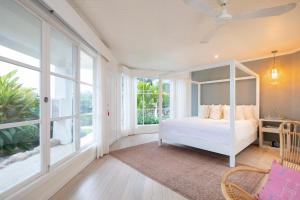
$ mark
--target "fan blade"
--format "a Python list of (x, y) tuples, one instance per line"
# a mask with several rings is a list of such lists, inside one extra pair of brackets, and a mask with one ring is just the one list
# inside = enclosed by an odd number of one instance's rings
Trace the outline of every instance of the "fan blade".
[(225, 23), (218, 23), (216, 26), (203, 36), (200, 42), (201, 44), (205, 44), (209, 42), (214, 36), (217, 32)]
[(211, 17), (215, 17), (217, 16), (217, 12), (208, 4), (203, 0), (183, 0), (185, 3), (186, 4), (193, 7), (199, 11)]
[(257, 18), (264, 17), (277, 16), (286, 13), (290, 11), (296, 7), (297, 3), (290, 3), (283, 5), (274, 7), (263, 9), (257, 11), (244, 13), (233, 16), (233, 19), (240, 20)]

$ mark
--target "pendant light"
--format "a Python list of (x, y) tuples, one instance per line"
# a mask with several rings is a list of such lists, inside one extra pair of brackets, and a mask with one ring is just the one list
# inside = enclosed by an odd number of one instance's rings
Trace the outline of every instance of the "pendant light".
[(279, 51), (275, 50), (271, 52), (273, 55), (273, 65), (272, 69), (271, 74), (272, 79), (274, 80), (278, 79), (278, 71), (275, 64), (276, 64), (276, 55), (278, 52)]

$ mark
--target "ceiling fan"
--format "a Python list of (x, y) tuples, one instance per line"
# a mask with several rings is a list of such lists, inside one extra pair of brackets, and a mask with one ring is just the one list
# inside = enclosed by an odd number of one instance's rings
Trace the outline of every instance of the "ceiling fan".
[(274, 16), (277, 16), (288, 12), (295, 8), (297, 4), (298, 3), (294, 2), (278, 6), (267, 8), (262, 9), (250, 12), (241, 13), (236, 15), (231, 15), (227, 10), (227, 5), (229, 1), (230, 0), (218, 0), (218, 2), (221, 8), (221, 10), (217, 10), (213, 8), (203, 0), (183, 0), (186, 4), (193, 7), (198, 10), (198, 11), (207, 15), (211, 17), (215, 18), (216, 23), (215, 27), (206, 34), (204, 36), (200, 42), (204, 44), (209, 42), (217, 31), (224, 25), (231, 21), (236, 20), (244, 20), (258, 18)]

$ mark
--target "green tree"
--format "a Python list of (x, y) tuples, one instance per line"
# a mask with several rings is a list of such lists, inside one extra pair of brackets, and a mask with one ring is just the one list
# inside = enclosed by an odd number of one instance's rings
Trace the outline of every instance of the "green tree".
[[(39, 98), (37, 94), (34, 89), (24, 87), (18, 83), (17, 70), (16, 70), (0, 77), (0, 123), (6, 123), (38, 119), (39, 117)], [(29, 125), (21, 127), (5, 129), (0, 130), (0, 156), (4, 156), (16, 153), (17, 152), (31, 149), (39, 145), (39, 125)]]
[(18, 121), (38, 119), (39, 115), (39, 99), (35, 90), (31, 88), (27, 88), (18, 83), (19, 78), (16, 75), (18, 70), (13, 70), (15, 71), (10, 72), (6, 75), (0, 76), (0, 123), (16, 122)]

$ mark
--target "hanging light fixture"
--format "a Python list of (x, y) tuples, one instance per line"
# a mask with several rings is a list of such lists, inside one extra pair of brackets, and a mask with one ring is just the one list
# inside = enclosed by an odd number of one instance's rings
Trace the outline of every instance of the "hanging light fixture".
[(278, 52), (279, 51), (275, 50), (271, 52), (273, 55), (273, 65), (272, 69), (271, 74), (272, 79), (274, 80), (278, 78), (278, 71), (275, 65), (276, 59), (276, 55)]

